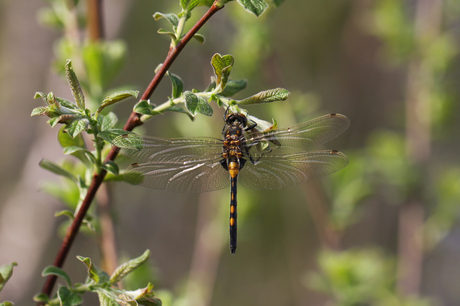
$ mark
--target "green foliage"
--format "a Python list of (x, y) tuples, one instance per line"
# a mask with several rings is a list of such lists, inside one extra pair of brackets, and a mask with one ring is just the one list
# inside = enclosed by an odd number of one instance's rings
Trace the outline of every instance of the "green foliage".
[(280, 88), (275, 88), (277, 89), (273, 89), (260, 92), (257, 94), (242, 100), (238, 101), (239, 106), (240, 105), (248, 105), (266, 103), (282, 101), (284, 101), (288, 99), (290, 93), (286, 89)]
[(381, 0), (376, 3), (374, 17), (375, 23), (373, 29), (374, 33), (384, 39), (386, 51), (389, 59), (397, 63), (401, 63), (408, 58), (414, 49), (414, 28), (407, 15), (403, 2), (399, 0)]
[(362, 305), (371, 305), (388, 306), (392, 305), (405, 306), (428, 306), (433, 304), (430, 300), (411, 297), (408, 298), (399, 296), (394, 288), (395, 276), (395, 261), (378, 250), (372, 249), (363, 249), (361, 250), (348, 250), (340, 252), (324, 251), (319, 255), (318, 262), (321, 273), (309, 273), (305, 280), (307, 286), (331, 296), (337, 305), (347, 306)]
[[(105, 170), (117, 177), (120, 170), (114, 161), (103, 162), (103, 149), (118, 136), (130, 134), (116, 127), (118, 120), (116, 115), (112, 112), (101, 114), (105, 109), (116, 103), (123, 101), (132, 96), (136, 97), (139, 92), (127, 90), (116, 92), (104, 98), (94, 113), (87, 107), (82, 88), (69, 59), (65, 66), (65, 72), (75, 103), (55, 96), (52, 92), (47, 95), (39, 92), (34, 96), (43, 100), (47, 106), (35, 108), (32, 112), (32, 116), (39, 115), (44, 115), (52, 118), (47, 122), (53, 127), (59, 124), (63, 125), (58, 134), (58, 140), (62, 147), (64, 155), (71, 155), (77, 158), (81, 163), (65, 161), (60, 164), (45, 160), (40, 161), (41, 167), (66, 179), (58, 183), (47, 183), (42, 186), (44, 190), (63, 201), (72, 209), (77, 209), (84, 199), (93, 176), (94, 171), (98, 172)], [(94, 136), (94, 152), (87, 148), (82, 135), (83, 131)], [(87, 216), (83, 222), (92, 232), (96, 231), (91, 217)], [(66, 213), (57, 213), (57, 217), (64, 214), (72, 221), (75, 214), (67, 210)]]
[(308, 285), (315, 289), (333, 296), (336, 301), (341, 305), (349, 305), (372, 304), (391, 292), (391, 286), (394, 280), (394, 274), (395, 268), (393, 262), (385, 258), (384, 254), (375, 250), (350, 250), (341, 252), (331, 252), (325, 251), (320, 254), (318, 259), (318, 263), (322, 273), (320, 274), (310, 274), (308, 278)]
[(214, 70), (214, 73), (216, 77), (216, 87), (220, 89), (220, 88), (224, 89), (225, 88), (234, 63), (234, 59), (232, 55), (227, 55), (221, 56), (221, 55), (217, 53), (212, 57), (211, 62), (211, 64)]
[(12, 262), (12, 263), (0, 266), (0, 292), (1, 292), (3, 288), (12, 275), (14, 266), (18, 266), (16, 262)]
[(339, 231), (344, 231), (350, 225), (359, 220), (358, 209), (366, 198), (370, 197), (375, 193), (376, 187), (375, 181), (372, 170), (369, 166), (374, 163), (371, 156), (362, 151), (356, 152), (347, 152), (348, 159), (352, 161), (346, 168), (340, 171), (329, 178), (331, 189), (331, 193), (335, 195), (331, 200), (331, 210), (329, 218), (332, 226)]
[[(247, 87), (247, 80), (232, 80), (229, 78), (234, 64), (234, 59), (232, 55), (226, 55), (214, 54), (211, 60), (211, 64), (214, 72), (214, 77), (211, 82), (204, 91), (200, 91), (193, 89), (190, 91), (184, 91), (184, 85), (180, 77), (167, 71), (172, 87), (171, 97), (167, 101), (157, 107), (144, 100), (140, 101), (134, 106), (133, 111), (142, 114), (141, 120), (144, 122), (156, 115), (166, 112), (171, 111), (183, 113), (189, 116), (192, 120), (198, 114), (210, 116), (214, 113), (208, 102), (215, 101), (219, 107), (231, 107), (232, 111), (243, 113), (247, 115), (247, 111), (239, 106), (273, 102), (286, 100), (290, 93), (285, 89), (279, 88), (263, 91), (257, 94), (241, 100), (234, 100), (229, 98)], [(118, 138), (116, 143), (110, 140), (112, 144), (122, 147), (126, 147), (126, 145), (119, 142), (123, 139)], [(263, 125), (257, 126), (256, 129), (264, 131)], [(255, 118), (254, 122), (261, 119)], [(137, 146), (137, 139), (135, 141)]]
[(238, 4), (239, 3), (248, 11), (252, 13), (257, 16), (259, 16), (267, 9), (268, 5), (264, 0), (238, 0)]
[(460, 211), (460, 206), (458, 201), (460, 194), (460, 167), (453, 165), (440, 170), (435, 177), (435, 201), (436, 205), (430, 208), (431, 213), (425, 224), (424, 232), (426, 249), (431, 249), (447, 235), (457, 221)]
[(82, 295), (87, 292), (91, 292), (97, 294), (101, 305), (143, 305), (148, 306), (161, 305), (161, 300), (155, 297), (152, 284), (148, 283), (146, 287), (138, 290), (130, 291), (120, 289), (115, 285), (125, 277), (136, 270), (148, 260), (150, 253), (147, 249), (140, 257), (131, 260), (119, 266), (111, 276), (94, 265), (90, 258), (79, 256), (77, 258), (84, 263), (87, 269), (88, 278), (85, 283), (81, 284), (78, 283), (72, 284), (70, 277), (62, 269), (52, 266), (46, 267), (42, 273), (42, 276), (56, 275), (65, 281), (65, 285), (59, 288), (55, 297), (50, 298), (43, 294), (39, 294), (34, 297), (34, 301), (40, 301), (45, 302), (47, 306), (51, 306), (64, 305), (68, 306), (81, 305), (83, 301)]
[(211, 107), (204, 98), (198, 96), (191, 92), (187, 91), (185, 93), (184, 91), (185, 103), (186, 109), (189, 111), (192, 116), (194, 116), (199, 113), (205, 115), (210, 116), (214, 113)]
[(147, 250), (139, 257), (131, 260), (119, 266), (114, 272), (110, 278), (110, 282), (111, 284), (115, 284), (117, 283), (127, 275), (132, 272), (147, 261), (150, 255), (150, 252), (151, 251)]
[[(18, 266), (17, 265), (16, 261), (11, 263), (0, 266), (0, 293), (4, 287), (13, 274), (13, 270), (14, 266)], [(0, 306), (9, 306), (14, 305), (13, 303), (8, 301), (3, 301), (5, 302), (0, 302)]]

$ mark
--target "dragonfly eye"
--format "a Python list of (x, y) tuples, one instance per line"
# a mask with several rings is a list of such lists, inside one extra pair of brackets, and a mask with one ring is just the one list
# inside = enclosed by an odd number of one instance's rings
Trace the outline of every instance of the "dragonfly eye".
[(228, 115), (227, 116), (225, 121), (227, 125), (231, 125), (237, 123), (239, 123), (243, 125), (244, 126), (246, 126), (247, 122), (247, 119), (245, 115), (238, 113), (232, 113)]

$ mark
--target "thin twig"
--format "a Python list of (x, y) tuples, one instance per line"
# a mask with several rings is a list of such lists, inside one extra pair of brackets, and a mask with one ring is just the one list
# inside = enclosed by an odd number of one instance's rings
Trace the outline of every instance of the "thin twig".
[(324, 188), (319, 181), (310, 181), (303, 189), (306, 201), (320, 242), (322, 247), (332, 250), (340, 250), (340, 234), (333, 229), (329, 220), (330, 219), (329, 214), (328, 201), (324, 191)]
[[(111, 204), (111, 189), (109, 183), (101, 186), (100, 192), (96, 195), (96, 200), (98, 207), (98, 212), (100, 223), (100, 227), (99, 244), (101, 256), (101, 265), (104, 271), (110, 274), (113, 273), (118, 265), (117, 246), (115, 234), (115, 227), (113, 222)], [(102, 6), (102, 0), (87, 0), (88, 21), (87, 24), (88, 39), (94, 43), (104, 39)]]
[(101, 255), (101, 263), (102, 269), (110, 275), (114, 272), (118, 265), (117, 247), (116, 238), (111, 206), (112, 201), (110, 184), (103, 184), (101, 187), (99, 192), (96, 197), (98, 208), (100, 228), (101, 233), (99, 237), (99, 243)]
[[(102, 170), (100, 174), (94, 174), (92, 181), (85, 198), (71, 225), (68, 229), (65, 237), (55, 260), (54, 266), (61, 268), (67, 256), (71, 246), (78, 232), (84, 218), (94, 198), (106, 175), (106, 171)], [(149, 85), (139, 100), (145, 100), (149, 99), (168, 69), (185, 46), (198, 31), (207, 21), (211, 17), (218, 11), (223, 8), (213, 4), (209, 9), (191, 29), (176, 47), (170, 50), (158, 73), (154, 77)], [(132, 112), (123, 130), (130, 131), (144, 123), (139, 119), (139, 113)], [(56, 275), (50, 275), (47, 279), (43, 288), (42, 293), (47, 294), (49, 297), (57, 279)], [(118, 147), (113, 146), (106, 159), (106, 161), (115, 159), (120, 151)]]

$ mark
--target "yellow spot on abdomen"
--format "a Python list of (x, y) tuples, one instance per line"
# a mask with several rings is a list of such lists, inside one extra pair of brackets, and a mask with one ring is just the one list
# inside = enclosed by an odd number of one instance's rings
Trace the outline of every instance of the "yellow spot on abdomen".
[[(230, 212), (233, 214), (235, 211), (235, 206), (232, 205), (230, 209)], [(232, 196), (233, 198), (233, 195)]]
[(230, 218), (230, 226), (233, 226), (235, 223), (235, 219), (234, 218)]
[(238, 175), (239, 169), (238, 163), (234, 162), (230, 162), (228, 166), (229, 173), (231, 177), (231, 178), (235, 178)]

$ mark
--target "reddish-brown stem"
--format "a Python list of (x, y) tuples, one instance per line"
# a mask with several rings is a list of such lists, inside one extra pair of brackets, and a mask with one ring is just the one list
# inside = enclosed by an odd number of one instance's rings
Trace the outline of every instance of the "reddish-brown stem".
[(87, 30), (88, 28), (88, 37), (90, 41), (97, 41), (104, 37), (103, 29), (102, 8), (102, 0), (87, 0), (86, 3), (87, 3), (88, 21)]
[[(102, 170), (100, 174), (94, 175), (92, 181), (85, 198), (70, 227), (68, 229), (65, 237), (55, 260), (54, 266), (61, 268), (63, 265), (72, 244), (78, 232), (84, 218), (95, 196), (98, 189), (101, 185), (106, 175), (106, 171)], [(185, 46), (190, 40), (205, 23), (208, 19), (223, 7), (219, 7), (213, 4), (209, 9), (191, 29), (177, 45), (175, 48), (170, 49), (167, 56), (160, 69), (156, 74), (139, 100), (145, 100), (149, 99), (168, 69)], [(123, 129), (130, 132), (136, 127), (143, 124), (140, 119), (138, 114), (133, 111)], [(57, 278), (55, 275), (51, 275), (47, 279), (43, 288), (42, 293), (50, 296)], [(113, 146), (105, 161), (116, 159), (120, 148)]]

